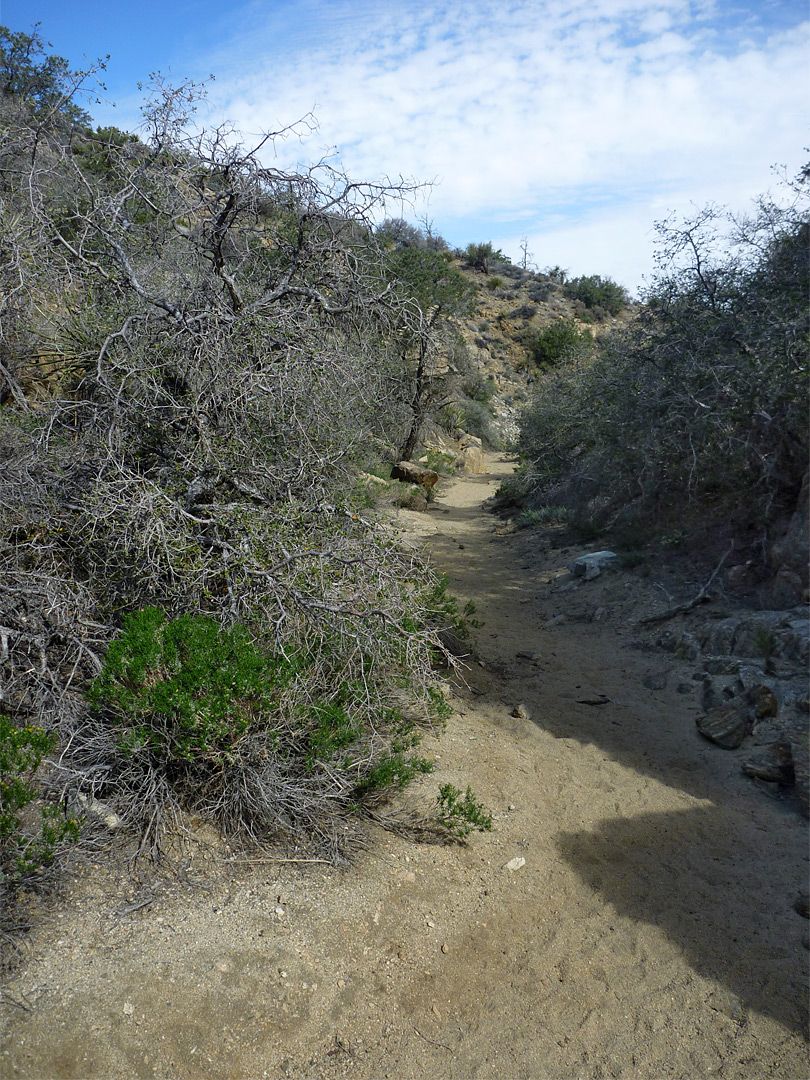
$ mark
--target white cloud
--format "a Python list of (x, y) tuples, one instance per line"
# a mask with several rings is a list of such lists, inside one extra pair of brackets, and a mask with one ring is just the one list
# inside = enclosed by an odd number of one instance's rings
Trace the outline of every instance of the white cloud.
[[(272, 20), (258, 1), (245, 10), (249, 34), (225, 44), (204, 66), (216, 65), (215, 103), (245, 132), (273, 129), (315, 108), (321, 130), (304, 148), (311, 157), (334, 145), (349, 173), (369, 179), (400, 174), (442, 182), (431, 194), (430, 212), (438, 229), (450, 233), (461, 221), (480, 223), (474, 239), (483, 239), (510, 220), (539, 247), (541, 236), (560, 252), (547, 261), (587, 266), (635, 285), (649, 262), (649, 212), (656, 198), (683, 206), (700, 191), (738, 205), (768, 184), (768, 167), (777, 160), (798, 167), (807, 131), (803, 110), (808, 24), (768, 36), (750, 10), (741, 12), (737, 37), (725, 8), (718, 22), (714, 3), (685, 0), (474, 0), (382, 5), (360, 0), (274, 4)], [(282, 159), (303, 152), (292, 142), (279, 150)]]

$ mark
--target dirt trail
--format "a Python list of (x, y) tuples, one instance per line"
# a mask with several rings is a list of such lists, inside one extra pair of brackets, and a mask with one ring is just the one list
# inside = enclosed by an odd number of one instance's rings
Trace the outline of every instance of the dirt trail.
[[(604, 622), (564, 620), (574, 594), (564, 590), (566, 553), (538, 548), (530, 533), (500, 535), (480, 506), (510, 464), (490, 454), (491, 476), (449, 481), (430, 513), (400, 515), (412, 542), (424, 542), (462, 600), (473, 598), (483, 619), (467, 689), (454, 694), (455, 715), (435, 748), (438, 771), (422, 785), (427, 800), (441, 783), (470, 784), (495, 813), (495, 830), (460, 848), (411, 843), (380, 830), (349, 871), (268, 863), (237, 865), (228, 877), (199, 873), (206, 888), (151, 882), (131, 885), (97, 867), (77, 878), (68, 910), (44, 918), (26, 963), (4, 987), (0, 1076), (40, 1077), (292, 1078), (557, 1080), (562, 1078), (807, 1077), (805, 923), (792, 909), (792, 898), (807, 876), (807, 827), (791, 807), (765, 798), (738, 774), (739, 763), (694, 735), (695, 702), (671, 677), (660, 691), (665, 658), (633, 648), (631, 631), (610, 613), (622, 610), (632, 584), (616, 574), (591, 594)], [(532, 719), (509, 715), (521, 701)], [(505, 868), (517, 856), (526, 860), (517, 871)]]

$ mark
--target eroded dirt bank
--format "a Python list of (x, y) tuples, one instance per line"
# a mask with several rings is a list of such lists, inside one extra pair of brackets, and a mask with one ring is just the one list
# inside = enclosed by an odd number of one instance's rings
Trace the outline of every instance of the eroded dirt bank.
[[(412, 798), (433, 799), (440, 783), (470, 784), (495, 813), (495, 830), (461, 848), (412, 843), (379, 829), (351, 869), (243, 862), (218, 877), (192, 862), (187, 876), (204, 884), (124, 880), (95, 867), (78, 877), (68, 907), (43, 919), (25, 965), (4, 985), (0, 1075), (34, 1077), (305, 1078), (512, 1078), (807, 1077), (805, 923), (792, 908), (793, 896), (807, 878), (807, 827), (793, 807), (755, 792), (734, 759), (694, 734), (695, 703), (671, 678), (661, 690), (660, 672), (671, 660), (633, 648), (633, 633), (622, 616), (631, 585), (618, 574), (592, 600), (607, 612), (600, 622), (572, 621), (562, 571), (570, 554), (536, 549), (529, 534), (500, 535), (480, 506), (510, 465), (490, 455), (490, 476), (449, 481), (430, 513), (400, 515), (414, 542), (424, 541), (462, 599), (474, 599), (484, 623), (476, 638), (480, 659), (452, 700), (456, 713), (435, 749), (439, 769)], [(532, 719), (510, 716), (515, 704), (524, 703)], [(518, 871), (505, 868), (517, 856), (526, 860)]]

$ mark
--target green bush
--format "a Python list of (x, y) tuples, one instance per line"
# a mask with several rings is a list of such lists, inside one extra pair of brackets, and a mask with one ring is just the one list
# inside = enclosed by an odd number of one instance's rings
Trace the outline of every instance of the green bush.
[(482, 242), (480, 243), (470, 243), (461, 256), (468, 267), (478, 270), (484, 274), (488, 274), (493, 264), (508, 264), (508, 260), (499, 249), (495, 250), (491, 242)]
[(463, 839), (474, 829), (481, 831), (491, 831), (493, 824), (492, 815), (474, 794), (469, 785), (464, 794), (452, 784), (445, 784), (440, 789), (438, 797), (439, 811), (439, 820), (446, 829), (459, 839)]
[[(209, 755), (216, 768), (225, 765), (247, 732), (259, 728), (266, 732), (270, 746), (278, 739), (273, 726), (281, 695), (308, 658), (264, 657), (256, 649), (244, 628), (223, 629), (209, 617), (187, 615), (168, 621), (161, 609), (149, 608), (126, 617), (122, 634), (109, 646), (102, 673), (93, 683), (87, 696), (95, 706), (113, 709), (121, 724), (120, 746), (127, 756), (145, 750), (170, 763), (196, 760)], [(321, 717), (325, 706), (313, 706), (313, 716)]]
[(530, 359), (539, 367), (548, 367), (568, 361), (578, 356), (585, 355), (593, 347), (593, 338), (587, 330), (580, 329), (574, 322), (567, 320), (559, 320), (550, 324), (528, 339)]
[(583, 303), (587, 309), (601, 309), (609, 315), (616, 315), (627, 306), (629, 299), (627, 292), (624, 288), (609, 278), (602, 278), (599, 274), (574, 278), (567, 282), (564, 287), (566, 295)]
[[(208, 617), (187, 615), (171, 620), (159, 609), (149, 608), (127, 616), (121, 634), (109, 647), (102, 671), (90, 688), (92, 738), (84, 731), (85, 742), (96, 747), (93, 763), (109, 777), (106, 794), (124, 819), (160, 851), (160, 834), (181, 809), (197, 812), (233, 838), (264, 845), (282, 840), (338, 856), (346, 836), (345, 819), (369, 804), (376, 804), (433, 767), (430, 761), (412, 753), (421, 741), (424, 724), (444, 722), (448, 709), (441, 695), (427, 687), (420, 721), (404, 713), (389, 688), (374, 688), (377, 665), (372, 657), (360, 663), (360, 677), (343, 674), (336, 642), (314, 638), (306, 654), (271, 653), (258, 647), (243, 627), (224, 628)], [(465, 626), (465, 619), (442, 579), (427, 587), (421, 601), (437, 629)], [(419, 627), (410, 623), (401, 630), (415, 634)], [(409, 688), (403, 676), (399, 693)]]
[(494, 417), (486, 404), (477, 400), (463, 399), (456, 405), (459, 416), (459, 426), (468, 433), (480, 438), (486, 447), (493, 449), (498, 449), (501, 441), (493, 422)]
[(16, 727), (8, 717), (0, 713), (0, 882), (5, 883), (16, 881), (50, 863), (60, 842), (76, 840), (80, 828), (74, 819), (66, 817), (59, 805), (38, 803), (40, 792), (35, 776), (45, 756), (54, 750), (57, 741), (54, 735), (34, 726)]

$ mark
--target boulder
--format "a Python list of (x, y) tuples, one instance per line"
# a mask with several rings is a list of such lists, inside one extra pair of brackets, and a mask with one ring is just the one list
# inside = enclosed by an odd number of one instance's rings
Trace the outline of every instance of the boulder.
[(465, 433), (459, 437), (459, 444), (462, 449), (473, 448), (482, 449), (484, 445), (481, 438)]
[(789, 743), (780, 741), (771, 744), (748, 759), (742, 764), (742, 769), (745, 774), (754, 778), (770, 783), (777, 783), (781, 786), (789, 786), (794, 783), (795, 775), (791, 747)]
[(696, 720), (698, 731), (706, 738), (725, 749), (738, 749), (753, 727), (749, 709), (745, 702), (738, 699), (709, 710)]
[(615, 553), (608, 551), (600, 551), (580, 556), (569, 564), (568, 568), (573, 577), (584, 577), (586, 581), (595, 579), (605, 570), (615, 567), (618, 557)]
[(486, 463), (482, 449), (473, 445), (468, 445), (463, 448), (459, 456), (456, 460), (457, 467), (464, 472), (470, 475), (484, 475), (487, 471)]
[(424, 467), (410, 461), (400, 461), (392, 469), (392, 478), (398, 480), (419, 485), (427, 489), (431, 488), (439, 481), (439, 474), (433, 470)]

